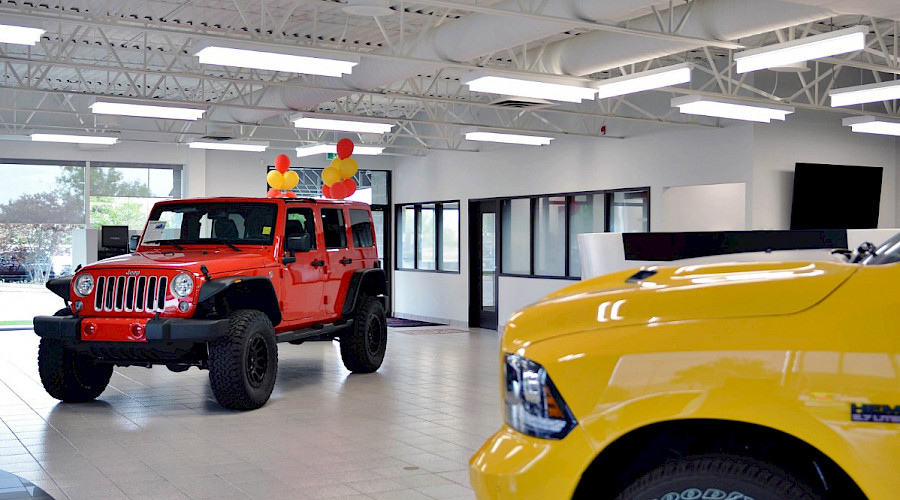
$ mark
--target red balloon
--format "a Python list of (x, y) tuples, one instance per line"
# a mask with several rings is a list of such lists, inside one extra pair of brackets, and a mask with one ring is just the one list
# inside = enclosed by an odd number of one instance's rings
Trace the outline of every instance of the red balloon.
[(347, 197), (352, 196), (356, 191), (358, 186), (355, 180), (351, 179), (347, 179), (342, 182), (347, 190)]
[(285, 198), (297, 198), (297, 194), (295, 192), (291, 191), (287, 191), (286, 193), (285, 191)]
[(354, 148), (353, 142), (348, 138), (344, 138), (339, 140), (337, 144), (337, 153), (340, 159), (345, 159), (351, 156)]
[(332, 198), (331, 187), (323, 184), (322, 189), (322, 193), (325, 198)]
[(331, 190), (332, 198), (337, 199), (343, 199), (347, 197), (348, 193), (347, 186), (342, 182), (336, 183), (331, 186)]
[(281, 192), (280, 190), (273, 188), (267, 191), (267, 197), (271, 198), (275, 198), (278, 197)]
[(290, 164), (290, 158), (286, 155), (282, 154), (275, 157), (275, 167), (277, 171), (283, 174), (289, 170)]

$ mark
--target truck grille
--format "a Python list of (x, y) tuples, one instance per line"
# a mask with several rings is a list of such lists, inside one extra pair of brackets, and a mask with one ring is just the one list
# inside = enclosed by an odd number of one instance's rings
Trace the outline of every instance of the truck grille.
[(116, 312), (160, 312), (164, 311), (168, 280), (167, 276), (99, 276), (97, 279), (94, 306), (95, 311)]

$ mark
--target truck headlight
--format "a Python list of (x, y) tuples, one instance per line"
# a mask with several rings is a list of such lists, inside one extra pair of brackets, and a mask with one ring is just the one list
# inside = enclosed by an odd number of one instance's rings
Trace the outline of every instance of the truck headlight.
[(85, 273), (87, 274), (82, 274), (76, 278), (74, 285), (74, 290), (77, 295), (81, 297), (86, 297), (93, 291), (94, 287), (94, 281), (92, 275)]
[(553, 384), (546, 371), (540, 364), (520, 356), (508, 353), (505, 358), (505, 420), (508, 425), (521, 433), (540, 438), (551, 439), (562, 439), (577, 425), (574, 417)]
[(193, 289), (193, 277), (187, 273), (180, 273), (173, 278), (171, 285), (171, 290), (174, 295), (182, 298), (190, 295)]

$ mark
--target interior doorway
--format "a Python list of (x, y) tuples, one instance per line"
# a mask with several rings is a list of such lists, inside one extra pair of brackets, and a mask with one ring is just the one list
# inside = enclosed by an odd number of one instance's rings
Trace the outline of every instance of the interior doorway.
[(497, 201), (470, 201), (469, 206), (469, 231), (470, 274), (469, 325), (477, 327), (496, 330), (498, 326), (498, 299), (499, 225)]

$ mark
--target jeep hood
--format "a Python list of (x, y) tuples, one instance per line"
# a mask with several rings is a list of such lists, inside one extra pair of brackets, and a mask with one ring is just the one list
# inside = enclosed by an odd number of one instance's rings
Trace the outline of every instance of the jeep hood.
[[(543, 298), (538, 302), (512, 315), (507, 324), (503, 342), (504, 349), (513, 350), (543, 340), (572, 333), (623, 326), (652, 324), (668, 322), (793, 314), (811, 307), (823, 299), (843, 283), (858, 269), (858, 265), (826, 262), (789, 262), (729, 263), (633, 269), (587, 280), (560, 290)], [(640, 270), (644, 276), (636, 275)]]
[(84, 268), (90, 270), (97, 270), (107, 268), (145, 269), (150, 268), (156, 269), (185, 270), (200, 273), (200, 265), (205, 265), (212, 276), (222, 273), (232, 273), (236, 271), (262, 267), (268, 262), (272, 262), (272, 258), (266, 259), (264, 255), (250, 251), (237, 252), (228, 248), (209, 250), (186, 248), (182, 251), (163, 251), (139, 252), (114, 257), (90, 264)]

